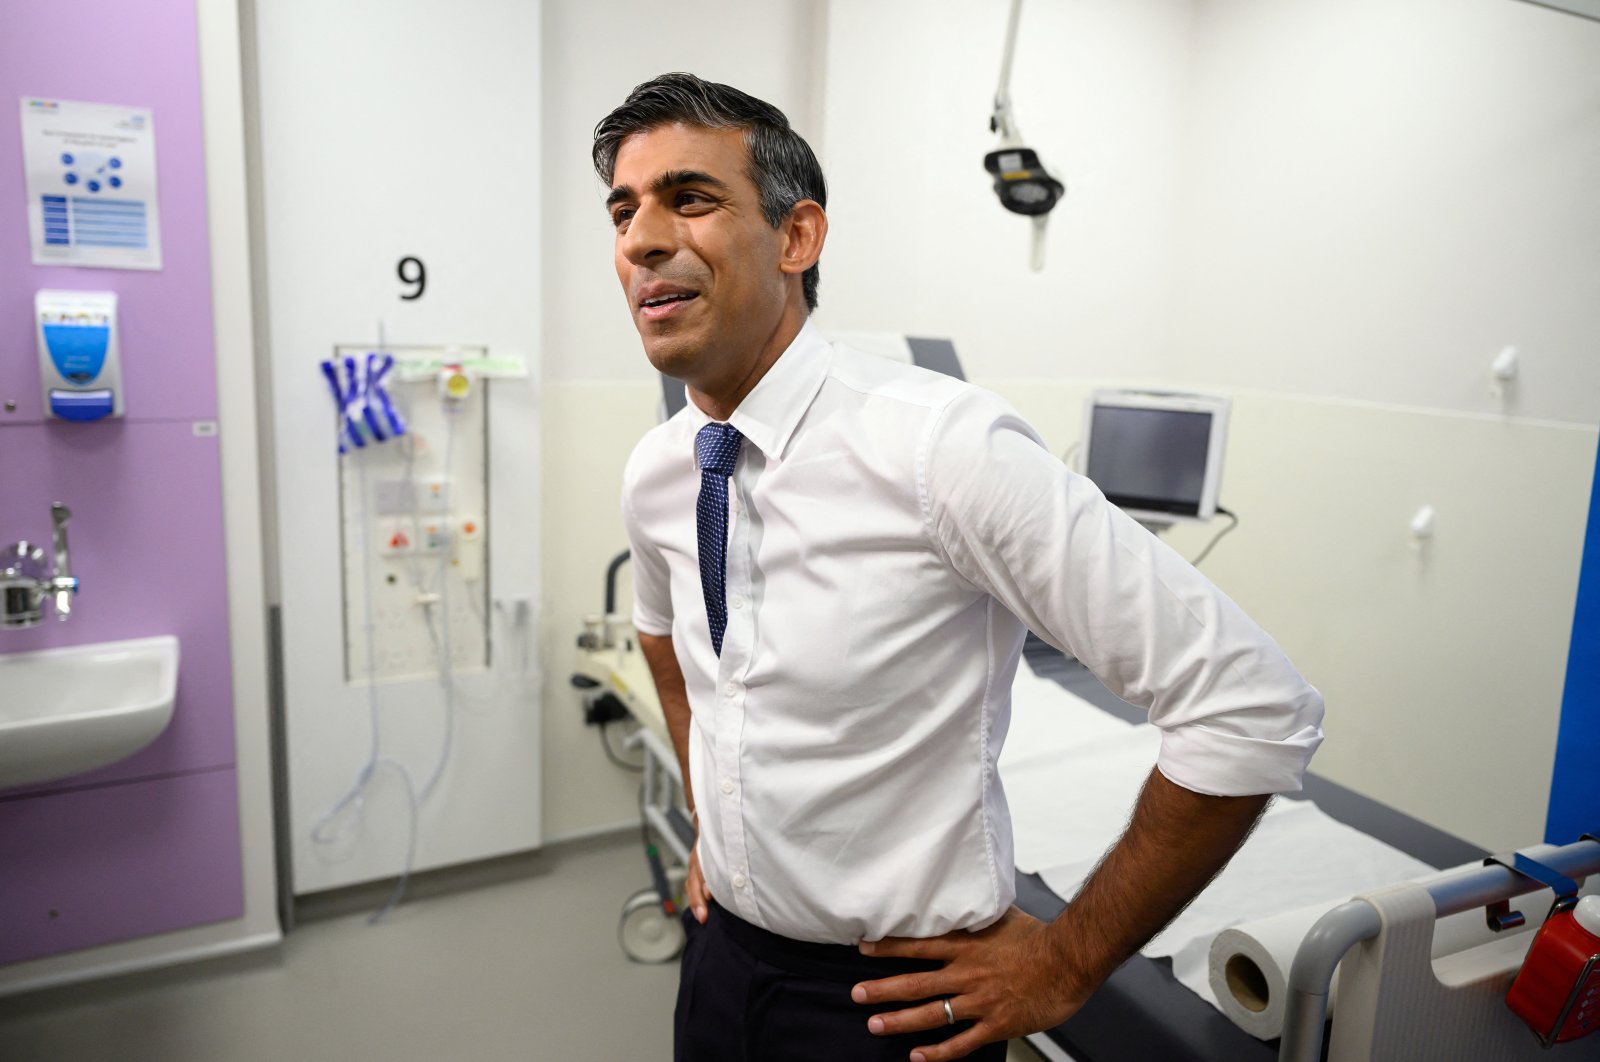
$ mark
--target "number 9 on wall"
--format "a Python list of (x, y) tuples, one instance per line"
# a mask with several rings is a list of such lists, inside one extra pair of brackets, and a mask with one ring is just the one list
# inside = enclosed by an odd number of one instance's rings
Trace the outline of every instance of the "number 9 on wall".
[(397, 266), (397, 273), (400, 279), (406, 284), (415, 286), (415, 290), (410, 293), (401, 293), (400, 298), (404, 301), (412, 301), (421, 297), (426, 287), (426, 272), (424, 264), (419, 258), (408, 256), (400, 260)]

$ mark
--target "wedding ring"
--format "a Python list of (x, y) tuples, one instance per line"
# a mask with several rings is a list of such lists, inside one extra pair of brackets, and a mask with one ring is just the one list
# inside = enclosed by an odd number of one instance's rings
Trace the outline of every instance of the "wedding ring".
[(949, 998), (942, 1000), (947, 1025), (953, 1025), (956, 1021)]

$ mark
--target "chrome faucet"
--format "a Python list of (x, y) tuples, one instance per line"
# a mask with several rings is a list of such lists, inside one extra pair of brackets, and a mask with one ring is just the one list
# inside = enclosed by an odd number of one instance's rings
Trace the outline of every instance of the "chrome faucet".
[(71, 575), (66, 528), (72, 512), (64, 505), (56, 503), (52, 505), (53, 533), (53, 569), (47, 571), (43, 549), (24, 540), (7, 547), (0, 554), (0, 627), (16, 629), (35, 626), (42, 621), (44, 601), (53, 594), (56, 617), (64, 622), (71, 615), (71, 598), (78, 588), (78, 580)]

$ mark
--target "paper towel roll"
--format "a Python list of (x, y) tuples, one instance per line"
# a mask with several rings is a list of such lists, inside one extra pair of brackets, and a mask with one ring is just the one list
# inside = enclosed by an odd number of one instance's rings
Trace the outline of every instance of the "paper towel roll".
[[(1269, 1040), (1281, 1035), (1287, 1000), (1287, 976), (1294, 956), (1309, 929), (1331, 906), (1324, 904), (1302, 908), (1221, 931), (1212, 941), (1209, 952), (1209, 982), (1220, 1009), (1234, 1024), (1258, 1039)], [(1330, 993), (1330, 1009), (1336, 992), (1336, 981), (1335, 992)]]
[[(1280, 1037), (1288, 999), (1287, 978), (1296, 952), (1316, 920), (1339, 903), (1320, 903), (1227, 929), (1215, 936), (1209, 951), (1209, 982), (1220, 1009), (1235, 1024), (1258, 1039), (1267, 1040)], [(1525, 914), (1528, 922), (1522, 929), (1497, 935), (1488, 929), (1482, 909), (1473, 909), (1437, 921), (1432, 951), (1436, 959), (1513, 935), (1531, 932), (1543, 918), (1551, 901), (1551, 894), (1546, 890), (1515, 899), (1511, 905)], [(1329, 995), (1329, 1014), (1334, 1010), (1338, 980), (1336, 974)]]

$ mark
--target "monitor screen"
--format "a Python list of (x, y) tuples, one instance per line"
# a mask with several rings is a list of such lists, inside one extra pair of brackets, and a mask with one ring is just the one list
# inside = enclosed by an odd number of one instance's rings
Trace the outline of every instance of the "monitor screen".
[(1086, 473), (1112, 502), (1123, 508), (1192, 516), (1199, 512), (1204, 491), (1213, 415), (1208, 412), (1095, 404), (1093, 410)]

